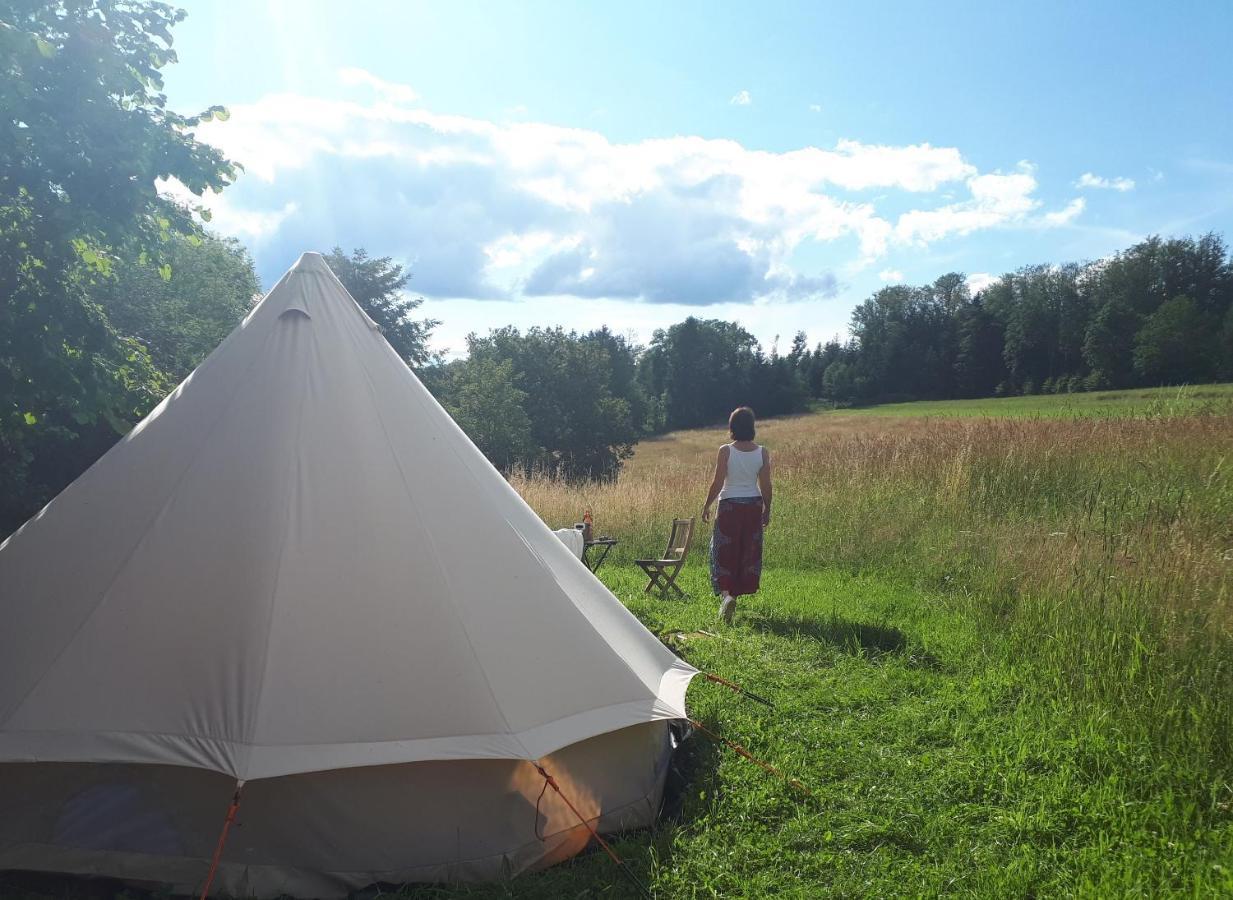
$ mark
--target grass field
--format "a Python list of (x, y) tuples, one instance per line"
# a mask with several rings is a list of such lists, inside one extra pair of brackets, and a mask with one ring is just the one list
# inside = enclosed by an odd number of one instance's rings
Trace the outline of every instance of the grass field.
[(1005, 398), (885, 404), (851, 411), (859, 414), (898, 417), (938, 416), (951, 418), (969, 416), (1010, 417), (1045, 417), (1050, 418), (1127, 415), (1138, 416), (1200, 414), (1213, 412), (1227, 414), (1233, 411), (1233, 384), (1209, 385), (1050, 395), (1015, 396)]
[[(1233, 897), (1233, 442), (1229, 387), (1197, 390), (935, 404), (825, 413), (764, 423), (760, 434), (776, 461), (776, 499), (761, 593), (742, 603), (733, 628), (718, 627), (705, 569), (705, 527), (683, 576), (686, 601), (658, 601), (645, 596), (631, 557), (661, 550), (671, 517), (698, 511), (721, 430), (683, 432), (644, 443), (616, 483), (581, 486), (535, 477), (513, 479), (524, 496), (554, 526), (572, 523), (591, 506), (598, 530), (622, 541), (600, 575), (650, 628), (700, 668), (734, 680), (775, 701), (771, 710), (701, 681), (690, 689), (689, 706), (699, 719), (810, 786), (807, 797), (701, 736), (688, 743), (683, 764), (690, 777), (680, 816), (616, 841), (617, 849), (658, 897)], [(422, 898), (618, 898), (638, 896), (604, 855), (590, 854), (551, 870), (498, 885), (407, 889), (403, 896)]]
[[(687, 659), (772, 697), (778, 709), (768, 710), (705, 684), (691, 689), (692, 708), (701, 718), (815, 788), (806, 802), (753, 766), (700, 740), (694, 743), (696, 781), (681, 820), (620, 844), (661, 897), (852, 896), (1233, 896), (1233, 439), (1232, 390), (1211, 388), (898, 406), (826, 413), (764, 423), (761, 434), (776, 459), (776, 502), (762, 593), (743, 606), (734, 629), (718, 629), (701, 551), (688, 570), (688, 602), (644, 600), (627, 558), (658, 549), (671, 517), (698, 510), (721, 430), (687, 431), (644, 443), (617, 483), (581, 487), (535, 477), (514, 482), (548, 521), (566, 525), (590, 505), (599, 528), (623, 539), (616, 563), (600, 574), (655, 632), (695, 634), (677, 641)], [(598, 856), (499, 888), (423, 896), (633, 896)]]

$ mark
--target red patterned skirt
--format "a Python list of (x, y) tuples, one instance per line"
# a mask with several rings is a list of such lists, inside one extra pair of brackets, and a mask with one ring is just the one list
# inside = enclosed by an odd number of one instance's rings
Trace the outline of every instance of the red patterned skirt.
[(710, 552), (711, 585), (716, 595), (726, 591), (733, 596), (752, 594), (758, 591), (762, 564), (763, 526), (763, 503), (760, 497), (724, 499), (720, 501), (711, 539)]

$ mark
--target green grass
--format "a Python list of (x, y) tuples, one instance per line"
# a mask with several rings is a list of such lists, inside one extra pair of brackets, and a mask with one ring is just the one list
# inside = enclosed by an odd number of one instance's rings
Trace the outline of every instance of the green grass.
[[(608, 570), (605, 579), (653, 630), (672, 641), (693, 664), (743, 684), (777, 704), (771, 710), (706, 682), (691, 687), (690, 708), (703, 722), (811, 787), (807, 797), (699, 734), (690, 741), (685, 761), (693, 775), (681, 817), (649, 832), (626, 835), (614, 845), (658, 897), (886, 897), (890, 896), (1085, 897), (1233, 896), (1233, 821), (1228, 790), (1202, 790), (1207, 772), (1177, 772), (1174, 760), (1159, 759), (1147, 737), (1110, 726), (1106, 713), (1054, 694), (1016, 650), (1010, 637), (981, 630), (941, 597), (893, 581), (829, 571), (770, 570), (760, 594), (742, 603), (735, 628), (719, 628), (701, 564), (687, 571), (688, 602), (647, 600), (629, 569)], [(412, 898), (636, 898), (607, 856), (595, 854), (503, 885), (410, 890)]]
[(1082, 393), (1020, 396), (966, 400), (928, 401), (888, 404), (842, 410), (843, 414), (882, 416), (932, 417), (1024, 417), (1065, 418), (1097, 416), (1151, 416), (1199, 414), (1211, 412), (1226, 414), (1233, 412), (1233, 384), (1138, 389)]
[[(776, 764), (818, 787), (817, 805), (802, 807), (754, 767), (725, 753), (697, 771), (707, 793), (682, 824), (626, 844), (665, 896), (1233, 896), (1233, 420), (1219, 387), (1191, 392), (1141, 392), (837, 411), (763, 423), (760, 432), (777, 462), (775, 523), (768, 537), (765, 586), (733, 632), (685, 643), (692, 661), (781, 702), (774, 713), (701, 685), (691, 693), (691, 708)], [(616, 484), (601, 487), (526, 480), (519, 488), (551, 522), (591, 505), (600, 528), (627, 539), (621, 554), (653, 547), (671, 516), (695, 511), (722, 433), (715, 429), (675, 434), (644, 445)], [(680, 605), (645, 603), (622, 571), (607, 575), (622, 597), (657, 631), (694, 629), (712, 617), (701, 558), (691, 578), (698, 601)], [(568, 870), (518, 885), (514, 896), (553, 896)], [(560, 888), (561, 895), (598, 896), (585, 879)]]

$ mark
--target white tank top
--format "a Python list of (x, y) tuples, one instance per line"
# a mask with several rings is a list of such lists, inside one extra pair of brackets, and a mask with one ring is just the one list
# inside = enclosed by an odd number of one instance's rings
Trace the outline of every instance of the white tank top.
[(758, 446), (752, 451), (741, 451), (732, 445), (728, 445), (729, 450), (726, 477), (718, 499), (757, 497), (762, 496), (757, 479), (764, 462), (764, 447)]

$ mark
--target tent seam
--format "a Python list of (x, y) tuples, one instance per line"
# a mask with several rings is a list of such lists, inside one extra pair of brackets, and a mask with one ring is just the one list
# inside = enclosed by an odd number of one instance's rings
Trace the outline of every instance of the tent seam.
[[(404, 488), (408, 502), (434, 552), (434, 558), (440, 558), (440, 551), (432, 532), (426, 525), (416, 503), (400, 458), (397, 454), (378, 400), (366, 357), (361, 354), (357, 357), (369, 391), (371, 403)], [(453, 587), (447, 570), (443, 567), (437, 567), (450, 595), (450, 601), (445, 604), (458, 623), (477, 667), (483, 679), (494, 706), (509, 736), (522, 750), (526, 759), (532, 758), (530, 753), (509, 723), (492, 687), (491, 680), (473, 643), (464, 618), (453, 605)], [(389, 346), (383, 337), (382, 342)]]
[[(293, 512), (298, 494), (298, 475), (302, 466), (301, 447), (304, 410), (313, 370), (311, 365), (302, 380), (301, 395), (297, 413), (294, 462), (290, 467), (296, 478), (289, 495), (285, 512), (283, 532), (280, 539), (278, 561), (270, 597), (266, 626), (266, 632), (262, 655), (262, 669), (256, 692), (255, 700), (250, 720), (247, 724), (250, 735), (254, 734), (261, 710), (265, 684), (269, 669), (269, 649), (272, 641), (273, 627), (279, 592), (279, 587), (284, 567), (288, 539), (292, 526)], [(244, 741), (245, 753), (244, 769), (246, 773), (250, 763), (255, 740)], [(316, 350), (316, 331), (309, 326), (314, 354)]]

